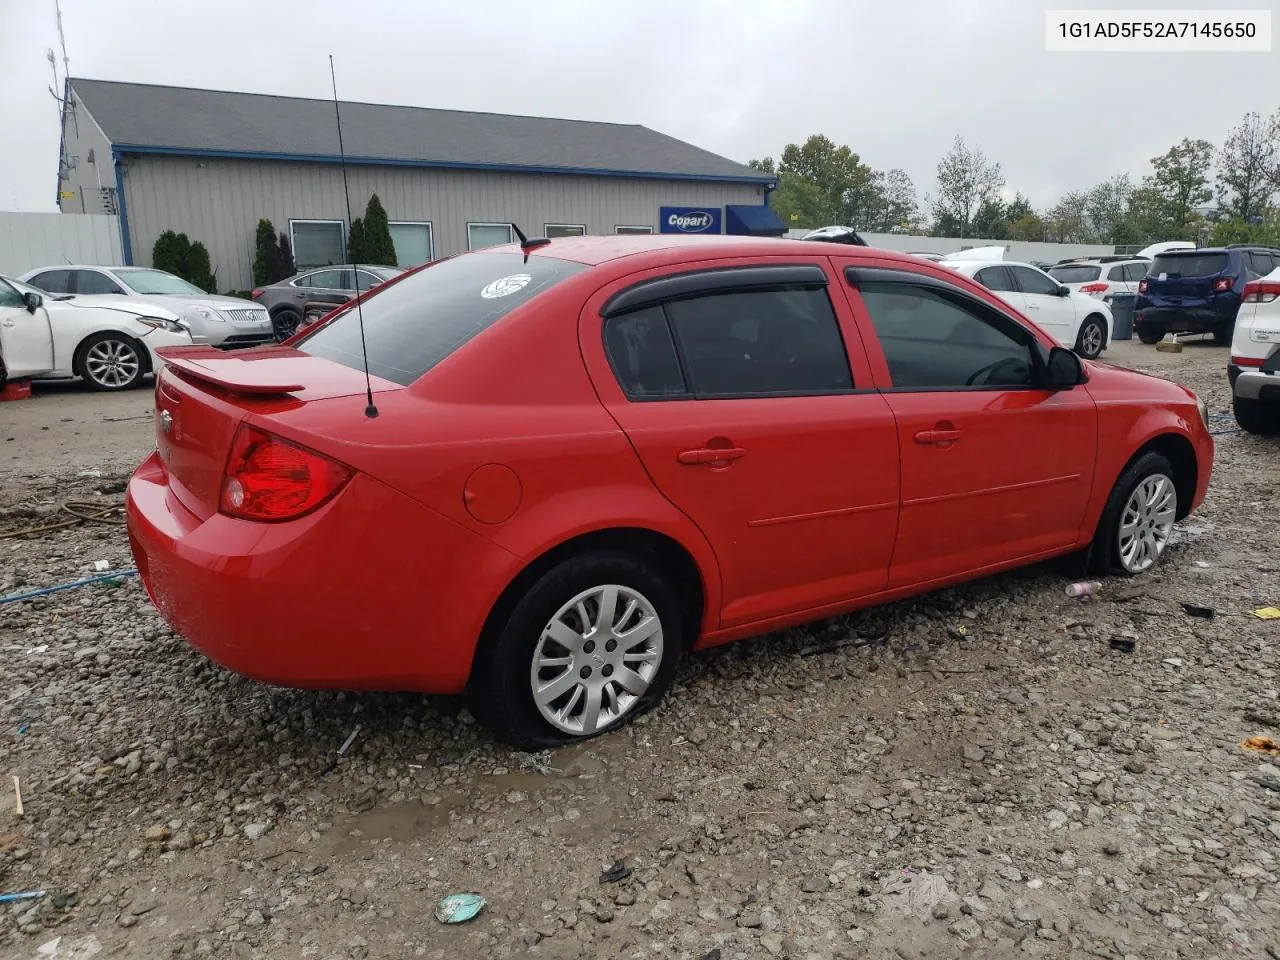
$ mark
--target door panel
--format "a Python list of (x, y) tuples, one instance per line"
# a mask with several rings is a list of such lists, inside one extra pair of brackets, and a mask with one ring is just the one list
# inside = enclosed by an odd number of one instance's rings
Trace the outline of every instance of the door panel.
[[(603, 404), (626, 433), (656, 487), (700, 528), (716, 552), (722, 584), (721, 626), (728, 627), (883, 591), (896, 534), (899, 493), (897, 429), (886, 399), (872, 389), (865, 355), (843, 295), (833, 305), (822, 282), (804, 290), (762, 290), (758, 270), (751, 271), (757, 287), (747, 292), (726, 287), (721, 272), (713, 292), (635, 309), (601, 320), (602, 305), (617, 291), (692, 270), (694, 265), (647, 271), (611, 285), (587, 302), (581, 318), (580, 340), (587, 366)], [(700, 269), (815, 264), (815, 259), (774, 258), (696, 264)], [(817, 275), (830, 281), (829, 264), (819, 257)]]
[(10, 379), (34, 376), (50, 372), (53, 367), (53, 350), (52, 335), (48, 315), (43, 307), (30, 314), (24, 306), (15, 306), (13, 301), (22, 302), (16, 290), (0, 281), (0, 353)]
[(1058, 283), (1051, 278), (1026, 266), (1010, 265), (1008, 267), (1020, 288), (1027, 311), (1027, 316), (1049, 333), (1061, 344), (1068, 347), (1074, 346), (1077, 331), (1076, 306), (1071, 298), (1057, 295)]
[(1097, 411), (1085, 388), (1054, 392), (1042, 389), (1042, 347), (1021, 322), (957, 286), (922, 285), (907, 273), (856, 270), (847, 293), (874, 369), (884, 370), (882, 383), (899, 432), (902, 506), (888, 585), (890, 589), (966, 574), (996, 564), (1063, 549), (1078, 541), (1091, 486), (1097, 439)]

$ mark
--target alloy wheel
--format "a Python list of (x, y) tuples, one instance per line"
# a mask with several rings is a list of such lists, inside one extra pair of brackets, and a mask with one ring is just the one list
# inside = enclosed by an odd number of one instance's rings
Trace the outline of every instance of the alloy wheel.
[(1127, 573), (1141, 573), (1153, 566), (1166, 548), (1176, 518), (1177, 496), (1175, 485), (1167, 475), (1157, 473), (1146, 476), (1132, 492), (1121, 513), (1118, 535), (1118, 549), (1121, 566)]
[(1102, 352), (1104, 333), (1102, 327), (1095, 321), (1088, 321), (1081, 333), (1081, 351), (1086, 358), (1092, 359), (1096, 357)]
[(127, 386), (137, 379), (141, 366), (141, 360), (135, 348), (121, 340), (107, 339), (93, 344), (86, 353), (84, 363), (86, 375), (95, 383), (106, 388), (117, 389)]
[(623, 585), (607, 584), (586, 589), (560, 607), (545, 625), (533, 654), (530, 679), (534, 702), (541, 716), (556, 729), (576, 736), (591, 736), (627, 715), (647, 692), (663, 661), (663, 628), (653, 603), (638, 591)]

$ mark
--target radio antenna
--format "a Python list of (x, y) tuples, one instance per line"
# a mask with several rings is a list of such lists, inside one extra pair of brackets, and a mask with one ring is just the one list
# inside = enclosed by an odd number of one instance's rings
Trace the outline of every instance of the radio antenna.
[[(362, 309), (362, 297), (354, 268), (352, 272), (356, 290), (355, 304), (357, 309), (363, 363), (366, 382), (366, 394), (367, 404), (364, 415), (371, 419), (377, 417), (379, 413), (373, 399)], [(340, 159), (347, 216), (348, 232), (352, 221), (352, 216), (340, 114), (333, 55), (329, 54), (329, 59), (340, 155)], [(343, 243), (343, 265), (355, 267), (350, 262), (348, 245)]]

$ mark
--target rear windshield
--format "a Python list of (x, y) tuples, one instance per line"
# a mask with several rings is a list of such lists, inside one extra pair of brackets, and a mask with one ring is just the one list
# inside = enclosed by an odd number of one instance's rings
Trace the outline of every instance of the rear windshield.
[(1063, 284), (1082, 283), (1093, 281), (1099, 279), (1101, 267), (1096, 266), (1082, 265), (1080, 266), (1065, 266), (1052, 268), (1049, 273), (1053, 278)]
[[(587, 268), (582, 264), (548, 257), (532, 257), (527, 262), (521, 254), (469, 254), (439, 262), (378, 291), (363, 304), (363, 320), (371, 374), (407, 386), (463, 344), (555, 284)], [(345, 312), (300, 341), (297, 349), (363, 371), (358, 311), (349, 307)]]
[(1158, 279), (1163, 274), (1172, 277), (1209, 277), (1222, 272), (1227, 267), (1227, 257), (1225, 253), (1207, 253), (1190, 252), (1161, 254), (1155, 257), (1147, 275)]

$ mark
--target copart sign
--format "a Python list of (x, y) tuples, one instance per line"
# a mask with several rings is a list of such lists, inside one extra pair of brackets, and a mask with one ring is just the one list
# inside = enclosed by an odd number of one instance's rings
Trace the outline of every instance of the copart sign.
[(660, 207), (660, 233), (717, 234), (722, 233), (722, 210), (717, 207)]

